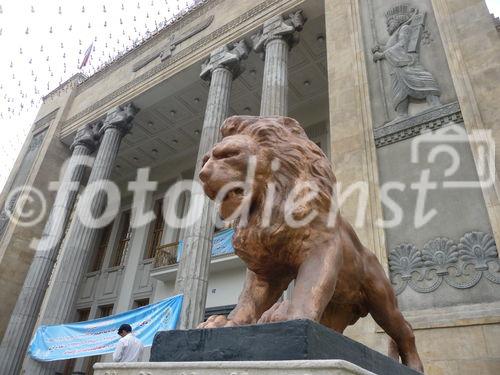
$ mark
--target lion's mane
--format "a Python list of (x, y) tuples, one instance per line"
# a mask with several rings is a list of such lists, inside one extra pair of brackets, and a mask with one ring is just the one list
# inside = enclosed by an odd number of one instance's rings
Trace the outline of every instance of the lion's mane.
[(250, 136), (256, 143), (260, 147), (280, 162), (280, 168), (272, 175), (277, 187), (277, 194), (281, 200), (285, 199), (298, 181), (315, 183), (320, 190), (314, 206), (322, 211), (330, 208), (332, 197), (332, 190), (336, 182), (330, 162), (322, 150), (308, 138), (304, 130), (296, 120), (286, 117), (265, 117), (243, 116), (233, 116), (226, 120), (221, 129), (222, 136), (243, 135)]

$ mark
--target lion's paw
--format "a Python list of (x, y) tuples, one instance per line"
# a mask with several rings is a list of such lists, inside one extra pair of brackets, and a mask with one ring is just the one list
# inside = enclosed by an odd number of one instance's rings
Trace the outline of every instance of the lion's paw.
[(209, 317), (206, 321), (199, 324), (197, 328), (200, 329), (209, 329), (235, 326), (234, 322), (230, 320), (225, 316), (221, 315), (214, 315)]
[(295, 308), (289, 300), (283, 300), (285, 301), (276, 302), (270, 309), (263, 313), (261, 317), (258, 322), (258, 324), (262, 324), (280, 322), (301, 319), (306, 319), (315, 321), (319, 321), (318, 320), (304, 312), (299, 309)]
[(258, 324), (262, 324), (269, 323), (286, 321), (291, 319), (289, 312), (290, 308), (290, 301), (286, 300), (284, 301), (276, 302), (270, 309), (263, 313), (260, 319), (259, 318)]

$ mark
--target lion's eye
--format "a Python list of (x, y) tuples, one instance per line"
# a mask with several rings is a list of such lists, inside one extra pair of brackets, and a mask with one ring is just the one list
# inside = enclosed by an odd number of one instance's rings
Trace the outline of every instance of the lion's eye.
[(227, 158), (239, 155), (240, 153), (240, 151), (238, 150), (232, 150), (225, 152), (225, 157)]
[(237, 149), (223, 149), (221, 150), (214, 150), (213, 153), (214, 156), (219, 159), (229, 158), (240, 154), (240, 151)]

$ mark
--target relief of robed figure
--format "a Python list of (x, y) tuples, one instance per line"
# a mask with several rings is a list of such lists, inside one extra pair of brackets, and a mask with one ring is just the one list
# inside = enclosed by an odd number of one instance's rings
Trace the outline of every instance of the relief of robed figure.
[(390, 37), (385, 47), (377, 46), (373, 49), (373, 58), (375, 62), (383, 60), (389, 64), (391, 78), (393, 106), (397, 114), (397, 118), (392, 122), (396, 122), (409, 116), (409, 109), (410, 99), (425, 100), (433, 107), (441, 105), (440, 99), (441, 91), (438, 83), (431, 73), (420, 63), (419, 54), (419, 47), (425, 23), (426, 13), (404, 4), (392, 7), (386, 14), (387, 28)]

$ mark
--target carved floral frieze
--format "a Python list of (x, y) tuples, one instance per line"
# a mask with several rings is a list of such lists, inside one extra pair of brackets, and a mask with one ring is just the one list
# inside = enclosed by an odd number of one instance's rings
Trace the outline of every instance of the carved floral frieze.
[(446, 237), (441, 237), (431, 240), (425, 244), (422, 250), (418, 249), (414, 244), (408, 243), (401, 244), (390, 251), (389, 258), (389, 265), (392, 281), (396, 294), (400, 294), (408, 287), (419, 293), (430, 293), (435, 291), (444, 283), (456, 289), (466, 289), (474, 287), (483, 277), (495, 284), (500, 284), (500, 263), (494, 238), (490, 234), (477, 231), (465, 233), (458, 243)]

